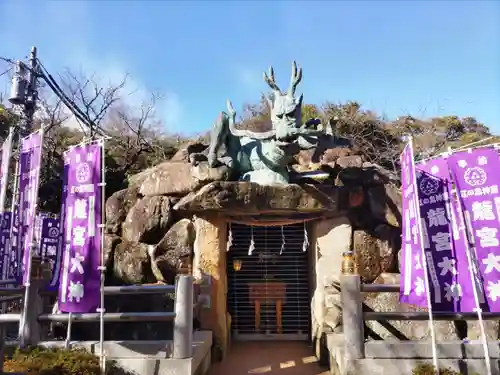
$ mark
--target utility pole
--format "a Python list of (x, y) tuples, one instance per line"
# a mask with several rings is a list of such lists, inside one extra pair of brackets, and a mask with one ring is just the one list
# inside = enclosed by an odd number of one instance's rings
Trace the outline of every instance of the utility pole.
[[(18, 204), (20, 192), (19, 187), (20, 174), (21, 138), (31, 133), (33, 128), (33, 119), (38, 98), (38, 84), (39, 70), (36, 47), (32, 47), (27, 65), (21, 61), (16, 61), (16, 68), (12, 83), (10, 99), (8, 100), (14, 105), (22, 106), (22, 120), (18, 131), (17, 152), (11, 207), (11, 215), (12, 219), (10, 231), (10, 238), (13, 239), (13, 235), (14, 223), (21, 220)], [(19, 329), (19, 335), (23, 346), (29, 339), (31, 325), (26, 328), (24, 323), (28, 320), (30, 305), (30, 287), (31, 275), (28, 275), (28, 282), (25, 286), (25, 293), (24, 302)], [(19, 247), (23, 245), (20, 234), (20, 228), (17, 228), (18, 232), (17, 239), (18, 255), (23, 254)], [(31, 266), (28, 266), (28, 272), (31, 273)], [(18, 264), (22, 264), (21, 259), (18, 259)], [(30, 250), (32, 252), (32, 244), (29, 244)], [(31, 263), (31, 254), (29, 258)]]
[[(17, 61), (15, 72), (12, 82), (11, 91), (9, 102), (14, 105), (21, 106), (23, 115), (17, 136), (17, 158), (15, 168), (14, 181), (11, 206), (12, 224), (16, 220), (15, 215), (18, 209), (19, 191), (20, 165), (20, 150), (21, 138), (31, 133), (33, 126), (33, 118), (36, 108), (38, 97), (38, 83), (39, 69), (37, 55), (37, 49), (34, 45), (31, 49), (28, 65), (21, 61)], [(13, 239), (12, 230), (15, 225), (11, 225), (11, 233), (10, 238)]]
[(16, 68), (12, 83), (11, 94), (9, 98), (9, 102), (14, 105), (18, 105), (22, 106), (23, 118), (23, 123), (21, 126), (21, 135), (27, 135), (32, 131), (33, 125), (33, 118), (38, 98), (38, 80), (39, 70), (37, 56), (37, 51), (36, 47), (32, 47), (30, 54), (28, 65), (21, 61), (16, 61)]

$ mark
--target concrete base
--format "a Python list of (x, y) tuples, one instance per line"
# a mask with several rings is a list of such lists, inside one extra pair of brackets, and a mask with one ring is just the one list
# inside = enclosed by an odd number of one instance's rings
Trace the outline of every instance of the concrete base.
[[(345, 360), (344, 338), (342, 334), (330, 334), (327, 338), (327, 344), (330, 355), (330, 374), (335, 375), (412, 375), (413, 369), (420, 364), (433, 364), (431, 343), (427, 341), (414, 342), (410, 341), (370, 341), (365, 344), (365, 358), (357, 360)], [(437, 344), (437, 355), (440, 368), (450, 368), (465, 375), (481, 375), (487, 373), (482, 345), (478, 342), (464, 344), (460, 342), (449, 342)], [(488, 344), (490, 361), (493, 375), (500, 375), (500, 342), (495, 341)]]
[[(193, 344), (193, 357), (186, 359), (175, 359), (171, 358), (172, 348), (172, 341), (124, 341), (118, 342), (108, 341), (104, 342), (104, 352), (107, 360), (114, 360), (118, 365), (127, 370), (142, 375), (205, 375), (208, 371), (211, 364), (210, 351), (212, 344), (212, 333), (208, 331), (198, 331), (194, 333)], [(101, 352), (99, 342), (91, 341), (85, 342), (76, 342), (69, 344), (73, 347), (83, 348), (97, 355)], [(64, 347), (64, 342), (58, 341), (50, 341), (41, 343), (40, 346), (51, 347)]]

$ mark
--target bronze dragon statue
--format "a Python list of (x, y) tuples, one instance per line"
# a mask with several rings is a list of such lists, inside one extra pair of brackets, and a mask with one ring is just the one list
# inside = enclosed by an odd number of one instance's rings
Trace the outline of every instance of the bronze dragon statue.
[[(236, 128), (236, 113), (231, 102), (227, 100), (227, 113), (222, 111), (212, 129), (211, 138), (207, 159), (210, 167), (215, 167), (220, 164), (226, 165), (238, 174), (241, 180), (258, 183), (262, 185), (285, 184), (289, 183), (288, 165), (291, 158), (302, 149), (308, 149), (316, 146), (320, 137), (333, 134), (330, 127), (323, 128), (322, 124), (313, 121), (302, 125), (302, 108), (303, 94), (295, 98), (295, 91), (302, 78), (302, 69), (293, 61), (292, 68), (291, 84), (284, 94), (278, 86), (275, 80), (273, 68), (269, 67), (269, 74), (264, 73), (264, 80), (272, 90), (272, 95), (266, 98), (271, 109), (270, 113), (272, 124), (272, 129), (265, 132), (257, 132)], [(192, 163), (197, 163), (204, 157), (199, 154), (193, 154), (189, 157)], [(310, 128), (310, 123), (315, 123), (316, 128)]]

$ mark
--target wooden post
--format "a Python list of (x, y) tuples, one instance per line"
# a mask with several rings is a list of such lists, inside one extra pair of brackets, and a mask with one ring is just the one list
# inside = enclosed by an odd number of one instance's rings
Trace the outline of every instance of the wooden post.
[(341, 295), (342, 303), (342, 316), (344, 336), (345, 356), (347, 360), (364, 359), (365, 355), (364, 324), (362, 303), (361, 286), (361, 277), (357, 274), (356, 266), (354, 262), (352, 252), (345, 252), (342, 267), (342, 274), (340, 278)]

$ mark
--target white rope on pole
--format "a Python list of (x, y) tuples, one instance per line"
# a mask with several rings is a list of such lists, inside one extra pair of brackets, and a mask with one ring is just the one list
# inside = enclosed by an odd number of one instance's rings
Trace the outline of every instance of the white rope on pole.
[(100, 367), (101, 375), (105, 375), (106, 371), (106, 359), (104, 351), (104, 315), (105, 311), (104, 302), (104, 296), (105, 274), (106, 269), (105, 265), (104, 246), (105, 220), (105, 189), (106, 185), (105, 174), (106, 170), (105, 165), (105, 142), (104, 138), (97, 140), (101, 146), (101, 184), (100, 182), (101, 190), (101, 224), (99, 225), (101, 230), (101, 235), (100, 264), (99, 268), (100, 274), (100, 306), (99, 310), (100, 316)]
[[(481, 140), (470, 143), (459, 147), (454, 150), (456, 151), (461, 150), (469, 148), (474, 145), (483, 143), (490, 140), (495, 138), (497, 136), (491, 136)], [(450, 148), (449, 146), (448, 151), (451, 152), (451, 147)], [(483, 145), (485, 146), (480, 146), (482, 147), (486, 147), (489, 145)]]
[[(429, 328), (431, 336), (431, 340), (433, 360), (433, 364), (436, 370), (436, 374), (439, 375), (440, 372), (438, 364), (437, 351), (436, 335), (434, 327), (433, 311), (429, 283), (429, 271), (427, 265), (426, 254), (425, 256), (424, 240), (420, 210), (418, 205), (419, 201), (418, 186), (416, 176), (416, 167), (412, 168), (413, 186), (415, 190), (415, 196), (417, 200), (416, 214), (420, 243), (422, 261), (422, 265), (424, 269), (425, 275), (424, 279), (425, 283), (426, 296), (428, 307), (429, 323)], [(412, 158), (414, 157), (413, 150), (413, 139), (410, 135), (408, 142), (411, 152)]]
[[(477, 288), (475, 275), (478, 274), (478, 270), (477, 265), (473, 260), (469, 243), (467, 236), (467, 224), (463, 212), (463, 207), (459, 196), (456, 189), (453, 189), (450, 193), (450, 203), (452, 204), (451, 199), (456, 199), (458, 205), (457, 209), (460, 221), (459, 232), (461, 232), (466, 251), (470, 275), (472, 279), (472, 285), (474, 301), (476, 306), (476, 310), (480, 327), (482, 345), (485, 358), (485, 362), (487, 371), (487, 375), (492, 375), (488, 343), (484, 324), (483, 315), (479, 299), (479, 294)], [(453, 151), (449, 147), (448, 151), (448, 155), (451, 155)], [(454, 180), (455, 185), (456, 187), (456, 182)]]
[[(458, 148), (454, 149), (453, 151), (451, 147), (448, 147), (448, 151), (446, 152), (442, 152), (436, 155), (426, 158), (419, 159), (419, 160), (415, 162), (418, 163), (424, 162), (438, 158), (447, 155), (451, 152), (462, 150), (469, 148), (474, 145), (482, 143), (492, 139), (496, 137), (495, 136), (491, 136), (484, 139), (467, 144)], [(486, 145), (478, 146), (475, 148), (480, 148), (485, 147), (494, 146), (498, 145), (498, 141), (494, 143), (488, 144)]]

